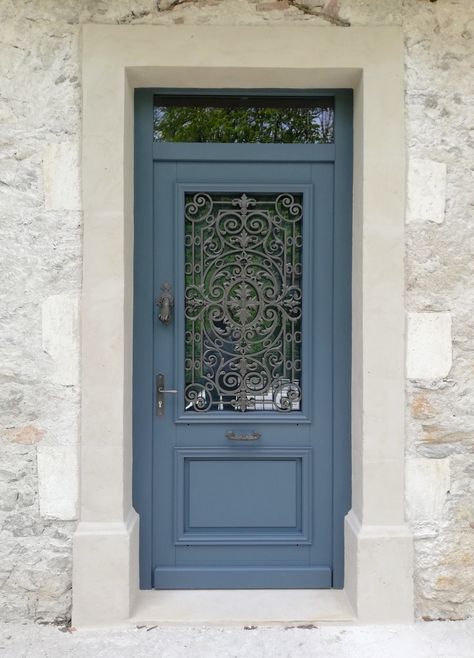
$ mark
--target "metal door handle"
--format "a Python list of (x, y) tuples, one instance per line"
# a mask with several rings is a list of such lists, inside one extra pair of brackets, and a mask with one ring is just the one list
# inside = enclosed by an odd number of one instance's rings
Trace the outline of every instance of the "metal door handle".
[(165, 403), (164, 394), (167, 393), (177, 394), (179, 392), (175, 389), (164, 389), (164, 375), (160, 372), (156, 377), (156, 415), (161, 417), (164, 413), (165, 409)]
[(253, 432), (248, 434), (237, 434), (234, 432), (230, 431), (226, 433), (226, 438), (230, 440), (241, 441), (253, 441), (257, 440), (261, 437), (261, 433), (257, 432)]
[(172, 318), (172, 311), (174, 304), (174, 298), (172, 294), (172, 288), (170, 282), (164, 282), (161, 287), (161, 295), (157, 298), (156, 303), (159, 307), (160, 310), (159, 315), (159, 319), (162, 323), (166, 325), (170, 323)]

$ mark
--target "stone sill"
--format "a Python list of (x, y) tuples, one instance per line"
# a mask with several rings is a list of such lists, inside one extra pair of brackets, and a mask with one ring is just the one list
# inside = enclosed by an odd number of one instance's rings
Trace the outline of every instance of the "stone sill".
[(137, 625), (149, 625), (165, 623), (208, 624), (226, 624), (241, 625), (279, 623), (303, 623), (356, 622), (356, 617), (344, 590), (163, 590), (139, 591), (130, 622)]

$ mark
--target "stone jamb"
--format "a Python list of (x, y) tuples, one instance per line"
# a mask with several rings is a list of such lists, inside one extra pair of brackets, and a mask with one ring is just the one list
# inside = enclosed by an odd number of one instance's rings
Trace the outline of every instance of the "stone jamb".
[(260, 27), (204, 26), (122, 26), (84, 25), (82, 35), (83, 123), (82, 166), (84, 225), (84, 251), (82, 313), (82, 418), (80, 522), (73, 542), (73, 622), (80, 626), (120, 623), (130, 620), (142, 595), (138, 590), (138, 517), (132, 507), (131, 487), (132, 455), (131, 405), (132, 401), (133, 89), (137, 87), (240, 88), (354, 88), (353, 314), (352, 409), (352, 508), (345, 523), (345, 592), (358, 620), (404, 622), (413, 620), (412, 540), (404, 519), (404, 245), (405, 169), (403, 36), (400, 27), (325, 28), (308, 26)]

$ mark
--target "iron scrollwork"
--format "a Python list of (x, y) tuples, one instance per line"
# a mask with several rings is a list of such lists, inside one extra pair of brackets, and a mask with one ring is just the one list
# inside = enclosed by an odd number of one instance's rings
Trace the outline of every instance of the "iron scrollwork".
[(197, 412), (228, 410), (244, 412), (254, 410), (288, 412), (301, 410), (302, 238), (302, 195), (288, 193), (241, 195), (201, 192), (185, 195), (185, 383), (185, 409)]

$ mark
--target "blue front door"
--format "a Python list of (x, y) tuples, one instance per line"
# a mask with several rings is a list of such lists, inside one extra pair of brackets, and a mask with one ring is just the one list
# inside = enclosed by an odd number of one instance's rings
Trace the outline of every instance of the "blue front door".
[(347, 218), (339, 219), (334, 145), (170, 144), (152, 146), (152, 166), (137, 182), (135, 252), (134, 453), (134, 496), (141, 520), (141, 587), (172, 588), (323, 588), (342, 585), (342, 519), (348, 507), (347, 457), (349, 408), (347, 399), (348, 373), (347, 354), (349, 311), (347, 284), (350, 265), (350, 232)]

